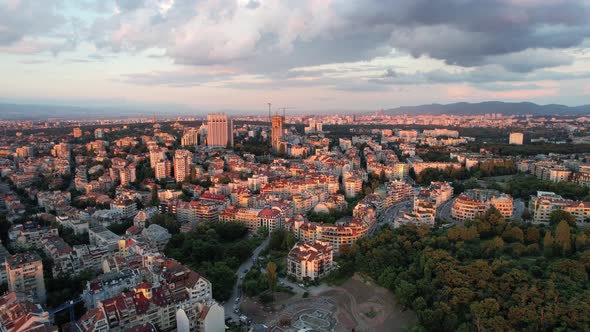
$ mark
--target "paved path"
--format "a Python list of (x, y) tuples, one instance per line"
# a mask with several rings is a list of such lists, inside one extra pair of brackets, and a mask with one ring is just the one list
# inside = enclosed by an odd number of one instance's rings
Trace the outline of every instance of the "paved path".
[(241, 287), (243, 282), (244, 270), (249, 270), (252, 268), (254, 260), (257, 260), (260, 253), (268, 244), (270, 239), (269, 235), (253, 252), (252, 256), (246, 261), (241, 265), (236, 273), (237, 277), (237, 280), (233, 288), (232, 296), (230, 298), (224, 305), (225, 317), (231, 317), (235, 321), (239, 321), (239, 315), (234, 313), (234, 308), (240, 306), (242, 300), (241, 291)]

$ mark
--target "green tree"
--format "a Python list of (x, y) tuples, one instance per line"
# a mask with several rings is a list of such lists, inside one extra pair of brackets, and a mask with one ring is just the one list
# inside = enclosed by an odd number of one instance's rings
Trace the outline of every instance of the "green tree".
[(270, 261), (267, 263), (266, 270), (266, 276), (268, 283), (269, 288), (271, 292), (273, 295), (276, 288), (278, 278), (277, 273), (277, 266), (274, 262)]
[(520, 228), (515, 226), (516, 227), (511, 227), (506, 229), (502, 235), (502, 238), (507, 241), (511, 242), (515, 242), (515, 241), (523, 243), (524, 239), (524, 235), (521, 229)]
[(571, 250), (571, 239), (570, 226), (566, 220), (562, 220), (557, 226), (556, 231), (555, 241), (564, 255), (569, 253)]
[(550, 230), (548, 230), (545, 235), (544, 237), (543, 244), (543, 249), (546, 256), (551, 256), (553, 252), (554, 240)]
[(498, 302), (495, 298), (488, 298), (481, 301), (471, 304), (470, 308), (477, 331), (503, 331), (507, 330), (507, 326), (505, 320), (500, 314), (500, 306)]
[(539, 232), (537, 228), (535, 227), (528, 227), (526, 233), (526, 242), (530, 244), (531, 243), (538, 243), (539, 239)]
[(151, 200), (150, 202), (152, 206), (157, 206), (159, 203), (159, 201), (157, 187), (158, 186), (154, 185), (151, 190)]
[(550, 224), (552, 225), (556, 225), (562, 221), (566, 221), (569, 225), (574, 226), (575, 224), (575, 217), (568, 212), (560, 209), (559, 209), (552, 211), (550, 215)]

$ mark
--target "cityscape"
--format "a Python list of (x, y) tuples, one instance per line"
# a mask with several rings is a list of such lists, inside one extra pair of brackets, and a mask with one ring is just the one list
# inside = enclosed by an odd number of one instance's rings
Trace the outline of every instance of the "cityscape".
[(0, 126), (0, 332), (217, 332), (588, 331), (590, 327), (590, 74), (590, 4), (584, 1), (350, 1), (184, 1), (172, 0), (46, 1), (13, 0), (0, 3)]

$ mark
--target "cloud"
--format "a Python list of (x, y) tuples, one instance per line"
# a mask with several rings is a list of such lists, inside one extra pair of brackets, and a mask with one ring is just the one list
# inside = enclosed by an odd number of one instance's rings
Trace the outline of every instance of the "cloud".
[[(164, 57), (172, 59), (177, 68), (196, 68), (185, 73), (156, 71), (123, 75), (120, 80), (130, 83), (145, 85), (187, 86), (204, 84), (211, 81), (235, 84), (229, 75), (224, 77), (207, 74), (206, 68), (222, 68), (236, 75), (257, 75), (269, 83), (256, 82), (252, 84), (274, 84), (278, 87), (296, 87), (306, 84), (344, 90), (356, 87), (364, 91), (391, 89), (385, 85), (516, 82), (540, 79), (570, 79), (576, 75), (545, 69), (574, 64), (573, 48), (587, 49), (590, 38), (590, 10), (588, 1), (570, 0), (485, 0), (480, 1), (450, 0), (369, 0), (361, 1), (339, 0), (324, 1), (310, 0), (289, 1), (273, 0), (119, 0), (88, 2), (13, 0), (0, 2), (0, 52), (25, 53), (54, 52), (74, 49), (83, 42), (90, 42), (92, 50), (88, 60), (102, 61), (106, 55), (144, 52), (145, 57)], [(440, 63), (439, 70), (430, 68), (411, 74), (397, 68), (395, 60), (377, 69), (385, 73), (372, 76), (364, 72), (362, 62), (393, 55)], [(300, 70), (325, 65), (351, 63), (346, 70), (330, 69)], [(85, 59), (77, 53), (67, 58)]]
[(497, 0), (475, 1), (441, 0), (434, 1), (424, 0), (373, 0), (355, 4), (341, 0), (343, 15), (363, 26), (390, 25), (391, 29), (389, 44), (393, 47), (418, 57), (424, 55), (443, 60), (448, 64), (466, 66), (473, 66), (491, 63), (489, 57), (520, 52), (532, 48), (560, 49), (578, 46), (590, 33), (588, 1), (569, 0), (547, 1), (517, 1)]
[(544, 89), (548, 88), (538, 84), (517, 84), (519, 85), (514, 84), (488, 83), (478, 84), (477, 87), (482, 90), (493, 91), (502, 91), (525, 90), (532, 90)]
[(123, 75), (123, 76), (114, 80), (114, 81), (147, 86), (158, 86), (181, 87), (199, 86), (205, 84), (213, 82), (217, 82), (230, 77), (231, 73), (213, 73), (193, 72), (185, 70), (183, 71), (157, 71), (145, 73), (135, 73)]
[(117, 0), (117, 4), (120, 9), (125, 10), (133, 10), (139, 8), (144, 4), (144, 0)]
[(497, 56), (487, 57), (486, 62), (499, 64), (509, 71), (522, 73), (526, 73), (543, 68), (555, 67), (565, 65), (569, 65), (573, 63), (574, 57), (562, 51), (545, 49), (530, 49), (524, 51)]
[(59, 1), (55, 0), (45, 0), (40, 2), (33, 0), (14, 0), (10, 1), (0, 1), (0, 46), (8, 47), (23, 41), (25, 37), (34, 38), (45, 35), (49, 32), (54, 31), (65, 23), (65, 18), (59, 12)]
[(396, 85), (442, 84), (455, 83), (463, 83), (480, 84), (500, 82), (527, 82), (547, 80), (569, 80), (590, 78), (590, 72), (569, 73), (545, 70), (541, 70), (529, 73), (519, 73), (507, 70), (499, 65), (487, 65), (470, 69), (464, 69), (453, 71), (438, 69), (430, 71), (410, 73), (401, 73), (395, 72), (392, 76), (392, 71), (388, 70), (379, 76), (369, 79), (370, 82), (381, 84)]
[(352, 61), (368, 60), (395, 50), (417, 57), (424, 56), (442, 60), (448, 64), (468, 67), (497, 64), (510, 71), (524, 72), (571, 63), (573, 59), (558, 50), (580, 45), (590, 34), (590, 11), (586, 2), (573, 0), (539, 1), (517, 1), (499, 0), (477, 1), (441, 0), (383, 0), (353, 1), (337, 0), (324, 2), (308, 0), (295, 1), (170, 1), (164, 12), (157, 0), (126, 0), (118, 3), (133, 11), (122, 11), (94, 24), (93, 40), (99, 48), (107, 47), (116, 51), (137, 51), (153, 48), (164, 49), (167, 55), (180, 64), (201, 66), (225, 64), (253, 73), (277, 71), (303, 66)]

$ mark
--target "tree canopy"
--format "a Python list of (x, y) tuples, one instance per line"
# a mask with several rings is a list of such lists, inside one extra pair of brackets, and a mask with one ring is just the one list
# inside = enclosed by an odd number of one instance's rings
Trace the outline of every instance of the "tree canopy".
[(394, 293), (400, 304), (415, 311), (418, 318), (417, 330), (435, 331), (584, 330), (590, 325), (590, 285), (587, 280), (590, 269), (590, 230), (581, 230), (571, 226), (564, 220), (553, 229), (529, 224), (505, 223), (497, 211), (492, 210), (476, 220), (466, 222), (464, 226), (456, 226), (449, 228), (429, 229), (410, 225), (394, 230), (385, 227), (375, 237), (362, 239), (343, 252), (339, 262), (340, 268), (337, 273), (350, 275), (355, 272), (366, 274)]

